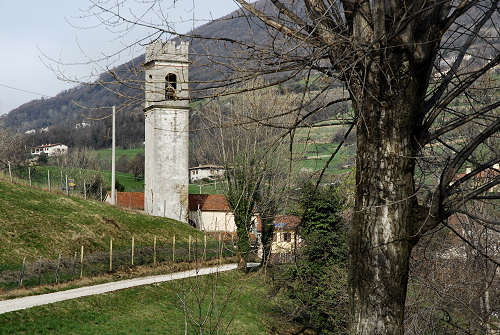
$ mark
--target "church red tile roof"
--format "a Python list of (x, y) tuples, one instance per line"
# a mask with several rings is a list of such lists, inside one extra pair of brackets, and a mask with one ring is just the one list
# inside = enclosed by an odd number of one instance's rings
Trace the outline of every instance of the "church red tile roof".
[[(189, 194), (189, 210), (194, 211), (199, 209), (203, 211), (218, 211), (229, 212), (230, 210), (224, 195), (214, 194)], [(117, 205), (121, 207), (144, 210), (144, 192), (116, 192), (117, 201)], [(110, 196), (109, 191), (107, 196)]]
[(229, 212), (230, 210), (228, 204), (224, 195), (216, 194), (189, 194), (189, 211), (195, 211), (199, 209), (202, 211), (218, 211)]

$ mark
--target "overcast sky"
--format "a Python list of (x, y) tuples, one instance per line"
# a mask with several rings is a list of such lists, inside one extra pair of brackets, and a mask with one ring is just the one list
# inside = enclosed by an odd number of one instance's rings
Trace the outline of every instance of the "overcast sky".
[[(94, 18), (81, 19), (89, 5), (88, 0), (34, 0), (22, 1), (0, 0), (0, 114), (6, 113), (20, 105), (34, 99), (39, 99), (41, 95), (52, 96), (75, 85), (59, 80), (54, 72), (47, 65), (54, 67), (58, 63), (48, 60), (50, 58), (66, 64), (83, 62), (90, 58), (96, 58), (105, 53), (116, 51), (121, 46), (144, 34), (144, 30), (135, 29), (132, 33), (120, 38), (99, 26)], [(174, 7), (164, 9), (170, 20), (174, 22), (178, 31), (187, 33), (193, 26), (193, 14), (195, 18), (195, 26), (203, 25), (206, 19), (221, 17), (238, 8), (232, 0), (195, 0), (194, 14), (192, 0), (177, 0)], [(59, 68), (71, 78), (82, 78), (101, 71), (94, 65), (64, 66)], [(142, 46), (121, 55), (119, 59), (115, 59), (115, 65), (125, 62), (142, 52)], [(139, 12), (141, 8), (138, 1), (128, 0), (133, 9)]]

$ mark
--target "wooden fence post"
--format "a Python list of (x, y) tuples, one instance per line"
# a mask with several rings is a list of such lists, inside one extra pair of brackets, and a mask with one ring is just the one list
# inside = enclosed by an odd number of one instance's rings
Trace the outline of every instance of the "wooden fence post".
[(218, 245), (217, 256), (220, 260), (221, 254), (220, 256), (221, 252), (221, 235), (219, 232)]
[(172, 261), (175, 262), (175, 235), (173, 235), (172, 246)]
[(42, 258), (40, 255), (39, 260), (38, 276), (38, 284), (40, 287), (41, 283), (41, 279), (42, 263)]
[(154, 235), (153, 251), (153, 264), (155, 267), (157, 263), (156, 252), (156, 247), (157, 237), (155, 236)]
[(86, 180), (84, 179), (83, 183), (84, 182), (83, 188), (84, 190), (84, 199), (86, 200), (87, 199), (86, 192)]
[(206, 253), (207, 241), (207, 237), (205, 232), (204, 235), (204, 243), (203, 258), (204, 262), (206, 259)]
[(188, 261), (192, 260), (191, 259), (191, 235), (189, 235), (188, 242)]
[(134, 263), (134, 249), (135, 239), (133, 235), (132, 234), (131, 250), (131, 264), (133, 267)]
[(225, 247), (224, 245), (225, 241), (226, 233), (225, 231), (222, 236), (221, 247), (221, 256), (223, 253), (223, 251)]
[(50, 173), (50, 170), (47, 170), (47, 174), (48, 188), (49, 193), (51, 190)]
[(84, 251), (84, 247), (82, 244), (81, 248), (80, 261), (80, 280), (83, 276), (83, 267)]
[(8, 166), (10, 181), (12, 184), (13, 180), (11, 168), (11, 164), (9, 160), (8, 162)]
[(32, 187), (31, 173), (31, 169), (32, 168), (28, 167), (29, 182), (29, 186)]
[(69, 192), (68, 181), (68, 177), (66, 173), (65, 177), (65, 181), (66, 195), (69, 196)]
[(231, 242), (232, 246), (231, 248), (232, 252), (232, 256), (234, 256), (234, 248), (235, 250), (234, 245), (234, 235), (235, 235), (233, 231), (231, 234)]
[(61, 255), (59, 252), (58, 259), (55, 275), (55, 283), (58, 284), (59, 282), (59, 272), (61, 260)]
[(113, 245), (113, 240), (114, 239), (110, 238), (110, 242), (109, 257), (109, 272), (112, 272), (112, 261)]
[(61, 169), (60, 172), (60, 179), (61, 189), (64, 185), (63, 184), (63, 173)]
[(23, 283), (24, 275), (25, 271), (26, 257), (27, 256), (24, 256), (22, 266), (19, 277), (19, 287), (22, 287)]
[(102, 183), (100, 186), (100, 201), (102, 202), (103, 201), (102, 192)]
[(76, 268), (77, 256), (77, 251), (75, 251), (73, 260), (72, 269), (72, 280), (74, 280)]

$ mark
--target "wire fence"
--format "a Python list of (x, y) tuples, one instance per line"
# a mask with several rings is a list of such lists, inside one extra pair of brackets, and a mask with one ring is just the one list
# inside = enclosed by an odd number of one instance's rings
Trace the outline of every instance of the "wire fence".
[[(176, 241), (174, 236), (171, 241), (160, 241), (155, 238), (153, 243), (139, 243), (134, 238), (128, 243), (129, 247), (123, 247), (124, 244), (114, 242), (116, 247), (113, 251), (113, 240), (110, 240), (109, 250), (87, 252), (83, 246), (69, 255), (60, 254), (56, 259), (41, 258), (36, 259), (25, 258), (16, 270), (10, 264), (7, 269), (0, 269), (0, 290), (10, 290), (21, 287), (29, 288), (43, 285), (63, 283), (86, 277), (95, 277), (103, 274), (126, 270), (138, 266), (149, 265), (153, 266), (177, 263), (207, 261), (219, 258), (231, 257), (236, 254), (237, 241), (234, 235), (216, 234), (209, 239), (206, 234), (201, 241), (190, 236), (188, 241)], [(76, 196), (87, 199), (92, 198), (101, 201), (105, 200), (106, 190), (101, 186), (98, 191), (90, 189), (88, 174), (77, 169), (70, 169), (64, 170), (57, 167), (47, 167), (43, 170), (30, 167), (14, 168), (9, 165), (8, 170), (0, 171), (0, 177), (14, 183), (19, 184), (69, 196)], [(252, 252), (252, 257), (256, 257), (257, 251), (255, 245)]]
[(53, 193), (64, 194), (68, 196), (77, 196), (83, 198), (104, 201), (106, 197), (107, 187), (102, 171), (93, 171), (71, 168), (66, 168), (54, 166), (13, 166), (9, 163), (6, 169), (0, 170), (0, 176), (4, 179), (14, 183), (40, 189)]
[(150, 266), (154, 267), (177, 263), (200, 263), (216, 259), (222, 259), (234, 256), (236, 252), (236, 240), (216, 240), (208, 239), (205, 234), (201, 241), (189, 236), (188, 241), (176, 241), (175, 235), (168, 241), (154, 238), (151, 244), (138, 243), (134, 237), (129, 241), (130, 246), (126, 248), (121, 247), (113, 249), (114, 240), (110, 238), (108, 250), (96, 251), (87, 254), (83, 245), (71, 255), (60, 255), (53, 259), (41, 258), (29, 260), (25, 257), (17, 269), (11, 269), (0, 271), (0, 290), (6, 291), (22, 287), (29, 288), (44, 285), (64, 283), (83, 278), (90, 278), (105, 274), (129, 270), (139, 266)]
[[(32, 166), (14, 166), (9, 163), (7, 167), (0, 171), (3, 178), (15, 183), (37, 188), (52, 192), (85, 198), (89, 198), (102, 201), (106, 200), (106, 193), (109, 189), (110, 175), (112, 171), (101, 171), (87, 170), (76, 168), (70, 168), (55, 166), (42, 166), (38, 165)], [(215, 180), (210, 183), (198, 183), (189, 185), (189, 190), (190, 194), (211, 194), (220, 193), (224, 190), (225, 184), (224, 180)], [(125, 191), (131, 191), (144, 192), (144, 185), (138, 186), (138, 182), (136, 178), (117, 172), (117, 180), (125, 187)]]

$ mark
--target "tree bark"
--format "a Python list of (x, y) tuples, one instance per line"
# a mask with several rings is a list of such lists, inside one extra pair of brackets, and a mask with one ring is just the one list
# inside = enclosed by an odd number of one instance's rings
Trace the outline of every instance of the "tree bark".
[[(388, 78), (390, 71), (379, 71), (380, 67), (373, 66), (364, 85), (353, 85), (351, 92), (354, 101), (353, 106), (358, 115), (357, 136), (356, 189), (355, 210), (350, 235), (350, 287), (352, 315), (351, 330), (353, 334), (403, 334), (404, 311), (411, 251), (416, 239), (413, 229), (416, 225), (412, 214), (417, 205), (414, 183), (415, 158), (417, 152), (414, 135), (419, 126), (415, 117), (419, 111), (418, 94), (418, 87), (411, 82), (404, 82), (403, 77)], [(384, 97), (384, 100), (373, 99), (372, 91), (378, 91), (377, 97)]]

